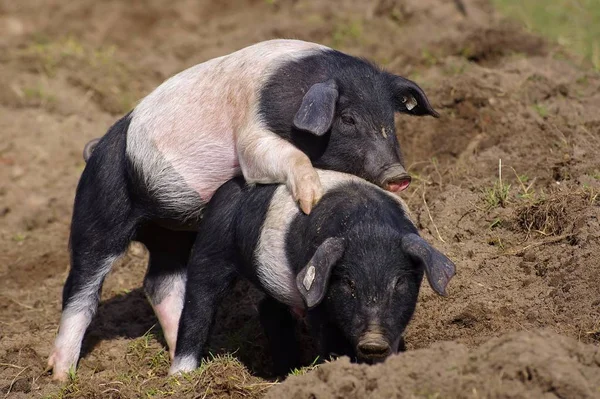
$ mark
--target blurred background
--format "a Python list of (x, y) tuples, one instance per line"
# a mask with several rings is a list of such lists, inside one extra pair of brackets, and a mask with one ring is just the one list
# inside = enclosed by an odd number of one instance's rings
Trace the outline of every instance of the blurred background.
[[(239, 284), (222, 307), (210, 345), (211, 355), (195, 375), (174, 379), (166, 378), (169, 362), (161, 332), (140, 288), (147, 260), (146, 249), (135, 243), (105, 281), (100, 308), (87, 336), (77, 376), (61, 387), (43, 373), (59, 320), (62, 288), (69, 266), (67, 245), (74, 192), (84, 165), (82, 149), (89, 140), (103, 135), (108, 127), (169, 76), (198, 63), (270, 38), (294, 38), (318, 42), (369, 60), (419, 83), (441, 115), (441, 119), (398, 117), (395, 124), (408, 169), (415, 179), (403, 195), (423, 236), (455, 261), (459, 272), (450, 285), (448, 298), (439, 298), (424, 284), (413, 322), (406, 332), (407, 348), (416, 354), (368, 375), (336, 361), (326, 368), (354, 374), (350, 383), (331, 384), (339, 398), (381, 386), (410, 397), (457, 397), (469, 391), (485, 396), (539, 397), (548, 391), (561, 397), (598, 397), (598, 371), (592, 359), (600, 341), (600, 206), (600, 168), (597, 157), (600, 152), (600, 2), (596, 0), (334, 0), (128, 0), (0, 0), (0, 392), (9, 398), (258, 397), (289, 385), (275, 383), (256, 311), (257, 292), (247, 284)], [(294, 389), (321, 385), (329, 372), (311, 373), (314, 354), (306, 340), (305, 367), (292, 373), (303, 375)], [(529, 363), (506, 368), (523, 353)], [(274, 397), (292, 397), (294, 390), (276, 393)], [(462, 356), (468, 350), (480, 351), (478, 356)], [(298, 397), (329, 397), (306, 392)], [(557, 335), (535, 335), (540, 328)], [(503, 340), (484, 344), (498, 335)], [(547, 360), (549, 352), (561, 360)]]
[(520, 1), (514, 0), (492, 0), (501, 12), (520, 21), (530, 30), (541, 34), (569, 48), (576, 54), (590, 61), (596, 69), (600, 69), (600, 2), (593, 0), (553, 0), (547, 1), (525, 0)]

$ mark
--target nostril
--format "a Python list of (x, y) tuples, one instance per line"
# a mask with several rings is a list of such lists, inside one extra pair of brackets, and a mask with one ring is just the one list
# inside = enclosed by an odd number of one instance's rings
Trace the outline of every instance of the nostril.
[(369, 342), (360, 344), (358, 348), (361, 354), (365, 357), (384, 357), (391, 353), (390, 348), (386, 343), (374, 342)]

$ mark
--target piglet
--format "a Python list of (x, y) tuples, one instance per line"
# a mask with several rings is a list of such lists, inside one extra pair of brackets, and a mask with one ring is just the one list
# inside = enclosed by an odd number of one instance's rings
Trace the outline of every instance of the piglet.
[(424, 272), (434, 292), (446, 296), (446, 286), (455, 273), (455, 264), (420, 237), (403, 202), (396, 196), (354, 176), (331, 171), (317, 171), (325, 194), (309, 216), (299, 212), (293, 198), (283, 186), (245, 186), (242, 179), (234, 179), (221, 187), (210, 202), (189, 262), (184, 307), (180, 322), (174, 361), (169, 373), (189, 372), (198, 366), (219, 304), (237, 276), (245, 277), (259, 287), (267, 296), (260, 305), (260, 317), (266, 330), (277, 371), (283, 373), (298, 365), (299, 355), (293, 332), (294, 318), (290, 309), (306, 311), (310, 329), (319, 344), (321, 357), (326, 358), (331, 354), (346, 355), (359, 362), (373, 363), (381, 361), (399, 349), (402, 335), (413, 314)]

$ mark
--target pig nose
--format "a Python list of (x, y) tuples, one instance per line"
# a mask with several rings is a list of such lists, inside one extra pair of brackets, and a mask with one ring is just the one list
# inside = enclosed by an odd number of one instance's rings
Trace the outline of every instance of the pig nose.
[(365, 360), (370, 361), (380, 361), (384, 360), (387, 356), (391, 354), (391, 348), (386, 342), (382, 341), (370, 341), (364, 342), (364, 341), (359, 343), (358, 347), (358, 351), (359, 357)]
[(398, 164), (394, 164), (384, 170), (381, 174), (379, 179), (380, 183), (379, 185), (388, 191), (395, 192), (401, 191), (405, 189), (409, 186), (411, 181), (411, 177), (402, 165)]

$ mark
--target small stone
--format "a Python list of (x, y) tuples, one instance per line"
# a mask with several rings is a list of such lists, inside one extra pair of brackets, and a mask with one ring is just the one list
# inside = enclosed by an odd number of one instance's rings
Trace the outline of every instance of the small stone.
[(530, 250), (529, 250), (524, 253), (523, 259), (528, 262), (532, 262), (536, 261), (537, 258), (534, 252)]

